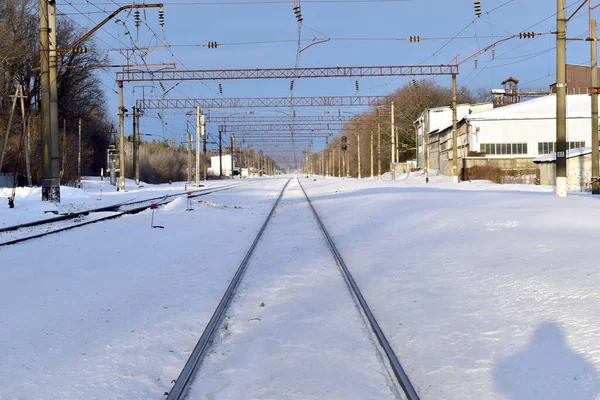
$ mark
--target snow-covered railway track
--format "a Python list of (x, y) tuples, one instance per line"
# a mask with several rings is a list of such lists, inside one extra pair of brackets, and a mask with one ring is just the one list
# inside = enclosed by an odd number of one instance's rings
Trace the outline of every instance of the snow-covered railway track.
[[(284, 186), (236, 272), (170, 392), (166, 400), (213, 398), (216, 392), (224, 398), (357, 398), (366, 399), (403, 398), (415, 400), (419, 397), (359, 289), (336, 246), (299, 181), (290, 184), (291, 178)], [(345, 282), (338, 279), (341, 272)]]
[(127, 215), (139, 213), (150, 208), (153, 204), (160, 206), (167, 204), (181, 196), (188, 196), (192, 198), (199, 197), (244, 185), (249, 183), (237, 183), (217, 187), (167, 195), (147, 199), (124, 202), (104, 207), (73, 213), (52, 218), (39, 220), (0, 229), (0, 247), (19, 243), (31, 240), (88, 225), (118, 218)]

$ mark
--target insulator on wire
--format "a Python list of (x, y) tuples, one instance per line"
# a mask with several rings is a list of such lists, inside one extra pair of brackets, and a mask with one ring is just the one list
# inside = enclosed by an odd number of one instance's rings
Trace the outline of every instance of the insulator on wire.
[(161, 27), (164, 27), (164, 13), (162, 8), (160, 8), (159, 11), (159, 23)]
[(478, 67), (478, 60), (476, 57), (474, 60), (474, 68), (477, 69)]
[(163, 81), (159, 81), (159, 85), (163, 91), (163, 92), (166, 91), (166, 90), (163, 83), (161, 82)]
[(538, 35), (536, 33), (532, 32), (522, 32), (524, 33), (519, 33), (519, 38), (521, 39), (525, 39), (534, 38)]
[(302, 22), (303, 20), (300, 7), (299, 5), (296, 5), (293, 7), (294, 13), (298, 22)]
[(357, 79), (355, 82), (355, 87), (356, 91), (359, 91), (359, 83)]
[(206, 43), (208, 44), (204, 45), (210, 49), (214, 49), (220, 46), (220, 44), (217, 44), (219, 43), (212, 41), (214, 42), (208, 42)]
[(294, 87), (294, 80), (291, 80), (290, 85), (290, 91), (293, 91)]
[(80, 46), (82, 47), (77, 47), (72, 50), (72, 52), (77, 54), (88, 53), (88, 48), (84, 46)]
[(496, 55), (496, 51), (495, 48), (492, 48), (492, 59), (495, 59)]
[(481, 11), (481, 7), (480, 0), (475, 0), (474, 5), (476, 17), (480, 17), (482, 13)]
[(223, 94), (223, 90), (222, 85), (223, 84), (219, 83), (219, 93), (222, 94)]
[(141, 21), (140, 16), (140, 12), (139, 10), (135, 10), (134, 15), (135, 26), (138, 28), (140, 27)]
[(413, 43), (416, 42), (420, 42), (421, 40), (420, 36), (410, 36), (409, 39), (409, 41)]

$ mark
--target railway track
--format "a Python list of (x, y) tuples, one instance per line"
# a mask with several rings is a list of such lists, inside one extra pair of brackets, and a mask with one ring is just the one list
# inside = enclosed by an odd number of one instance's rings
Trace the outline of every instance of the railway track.
[[(260, 267), (264, 269), (266, 265), (275, 265), (275, 272), (283, 264), (277, 261), (267, 262), (253, 257), (259, 244), (264, 242), (273, 241), (272, 237), (264, 234), (270, 224), (275, 224), (273, 216), (280, 217), (291, 209), (299, 206), (296, 198), (288, 201), (282, 210), (278, 213), (278, 207), (282, 207), (282, 199), (286, 190), (290, 190), (291, 178), (285, 184), (278, 197), (237, 270), (185, 365), (167, 396), (167, 400), (182, 400), (188, 398), (205, 398), (206, 392), (201, 390), (202, 382), (195, 382), (197, 376), (202, 373), (200, 366), (209, 361), (205, 360), (210, 352), (215, 353), (211, 350), (219, 341), (219, 332), (224, 332), (233, 321), (229, 319), (231, 314), (244, 313), (238, 310), (231, 311), (232, 307), (240, 309), (244, 307), (238, 304), (242, 300), (233, 300), (239, 298), (240, 285), (252, 259), (252, 264), (261, 261)], [(360, 325), (368, 328), (370, 332), (369, 343), (375, 347), (375, 351), (380, 355), (376, 360), (382, 360), (384, 365), (379, 361), (379, 367), (385, 369), (388, 376), (393, 377), (394, 393), (399, 394), (398, 387), (402, 391), (405, 398), (409, 400), (418, 400), (419, 397), (377, 321), (336, 246), (298, 178), (297, 179), (296, 192), (300, 188), (305, 200), (302, 222), (298, 220), (300, 214), (288, 218), (287, 225), (297, 225), (308, 227), (307, 223), (314, 225), (315, 220), (325, 240), (326, 245), (310, 231), (307, 237), (321, 244), (320, 253), (327, 253), (329, 248), (331, 254), (311, 254), (310, 248), (303, 248), (302, 254), (313, 264), (321, 264), (324, 258), (334, 259), (344, 280), (345, 285), (336, 278), (337, 272), (333, 276), (337, 284), (342, 286), (341, 291), (345, 292), (344, 285), (348, 290), (344, 296), (348, 297), (348, 291), (354, 302), (355, 307), (351, 307), (350, 313), (357, 319), (356, 310), (360, 313)], [(314, 292), (307, 292), (305, 299), (311, 306), (315, 306)], [(299, 292), (292, 289), (297, 297), (302, 298), (302, 287), (307, 285), (305, 281), (298, 284)], [(280, 321), (268, 326), (267, 331), (277, 328)], [(239, 346), (247, 352), (249, 344), (245, 342)], [(273, 271), (262, 271), (263, 275), (270, 277)], [(314, 217), (314, 221), (306, 222), (310, 216)], [(312, 270), (306, 273), (313, 276), (308, 279), (314, 279)], [(243, 289), (246, 297), (249, 289)], [(303, 278), (294, 275), (295, 280)], [(334, 301), (341, 301), (339, 296)], [(224, 321), (227, 313), (228, 322)], [(256, 320), (260, 318), (254, 318), (246, 321)], [(281, 228), (272, 230), (279, 232)], [(261, 273), (256, 271), (253, 276)], [(308, 241), (302, 238), (301, 242)], [(259, 355), (261, 350), (256, 350)]]
[(245, 182), (215, 187), (167, 195), (141, 200), (134, 200), (98, 208), (78, 212), (7, 227), (0, 229), (0, 247), (11, 245), (31, 240), (88, 225), (115, 219), (127, 215), (139, 213), (150, 208), (152, 204), (161, 206), (169, 203), (178, 197), (182, 196), (186, 196), (190, 193), (189, 197), (195, 198), (253, 183), (254, 182)]

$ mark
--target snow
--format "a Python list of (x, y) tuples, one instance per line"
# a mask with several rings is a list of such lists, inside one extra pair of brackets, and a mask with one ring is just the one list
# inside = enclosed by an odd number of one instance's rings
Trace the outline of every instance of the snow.
[(600, 214), (596, 199), (587, 194), (562, 199), (538, 187), (514, 186), (508, 190), (482, 182), (458, 184), (434, 183), (428, 186), (413, 179), (400, 183), (329, 179), (319, 179), (315, 182), (306, 180), (307, 190), (371, 306), (422, 399), (600, 399), (600, 362), (599, 295), (600, 277), (594, 252)]
[[(126, 179), (126, 192), (120, 192), (106, 180), (102, 181), (95, 177), (88, 177), (82, 180), (83, 189), (61, 186), (61, 203), (57, 204), (50, 202), (41, 202), (41, 187), (27, 188), (17, 188), (15, 196), (15, 209), (8, 210), (7, 200), (12, 194), (12, 188), (0, 188), (0, 228), (37, 220), (55, 217), (57, 212), (61, 214), (104, 207), (127, 201), (140, 200), (175, 193), (182, 193), (187, 189), (196, 191), (195, 185), (182, 182), (175, 182), (171, 184), (150, 185), (142, 182), (139, 188), (131, 179)], [(217, 181), (209, 181), (206, 186), (222, 185), (225, 183)]]
[[(426, 185), (421, 173), (410, 173), (395, 181), (370, 179), (300, 178), (421, 399), (552, 400), (600, 400), (600, 273), (594, 252), (599, 231), (600, 210), (596, 197), (581, 192), (559, 199), (550, 186), (498, 185), (483, 181), (453, 184), (448, 176), (432, 176)], [(0, 399), (164, 399), (163, 393), (169, 391), (286, 179), (281, 177), (256, 180), (250, 184), (204, 197), (187, 213), (185, 198), (155, 211), (155, 222), (166, 229), (150, 229), (150, 211), (69, 231), (0, 249), (3, 276), (0, 282)], [(335, 399), (395, 398), (390, 376), (341, 278), (296, 186), (291, 185), (251, 261), (241, 289), (227, 314), (228, 330), (221, 328), (212, 353), (193, 382), (194, 398), (312, 398)], [(152, 197), (172, 189), (161, 185), (124, 193), (103, 195), (116, 204), (129, 196)], [(93, 203), (101, 182), (91, 182), (73, 208)], [(0, 209), (1, 221), (14, 210)]]
[[(556, 118), (556, 95), (549, 95), (505, 106), (482, 112), (470, 114), (465, 117), (468, 121), (491, 120), (554, 119)], [(588, 95), (567, 95), (567, 118), (591, 118), (591, 97)]]
[(356, 307), (298, 183), (294, 180), (290, 183), (274, 216), (257, 247), (237, 295), (227, 314), (226, 320), (207, 360), (193, 383), (188, 396), (193, 399), (216, 398), (239, 398), (266, 399), (321, 399), (325, 397), (333, 399), (397, 399), (394, 384), (386, 370), (366, 325)]

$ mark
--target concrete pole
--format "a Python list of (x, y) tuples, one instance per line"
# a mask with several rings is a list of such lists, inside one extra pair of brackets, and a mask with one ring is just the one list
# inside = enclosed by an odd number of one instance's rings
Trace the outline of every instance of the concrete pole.
[(48, 10), (48, 0), (39, 0), (40, 28), (39, 27), (40, 37), (40, 74), (41, 96), (41, 107), (40, 111), (41, 115), (42, 159), (42, 201), (53, 201), (53, 183), (50, 126), (50, 87), (49, 64), (49, 43)]
[(202, 117), (200, 111), (200, 107), (196, 107), (196, 124), (195, 128), (196, 140), (195, 168), (195, 183), (196, 187), (200, 187), (200, 148), (201, 126), (203, 124)]
[[(203, 138), (203, 146), (204, 166), (204, 176), (205, 184), (207, 181), (207, 170), (208, 166), (207, 147), (207, 136), (204, 123), (202, 123), (201, 126), (201, 135)], [(196, 151), (199, 152), (199, 148), (197, 148)]]
[(429, 130), (428, 123), (428, 109), (425, 109), (424, 115), (423, 128), (423, 142), (424, 150), (423, 148), (424, 158), (424, 168), (425, 182), (429, 184), (429, 177), (428, 173), (429, 165), (429, 157), (428, 134)]
[[(593, 18), (590, 22), (591, 53), (591, 71), (592, 75), (591, 79), (592, 93), (591, 99), (592, 115), (591, 125), (592, 133), (591, 137), (592, 157), (592, 177), (598, 179), (600, 176), (600, 156), (598, 136), (598, 96), (597, 92), (598, 82), (598, 77), (597, 73), (598, 69), (597, 42), (597, 21)], [(599, 180), (592, 183), (592, 194), (600, 194), (600, 184)]]
[(458, 170), (457, 131), (458, 130), (457, 113), (457, 78), (456, 74), (452, 74), (452, 121), (453, 125), (452, 132), (452, 146), (453, 158), (452, 175), (454, 183), (459, 183)]
[(19, 85), (20, 91), (20, 99), (23, 130), (24, 150), (25, 154), (27, 178), (29, 187), (32, 187), (32, 179), (30, 157), (29, 140), (30, 130), (29, 132), (30, 124), (30, 120), (29, 116), (26, 120), (25, 110), (25, 106), (24, 101), (25, 97), (23, 87), (22, 85)]
[(124, 135), (124, 113), (123, 86), (123, 81), (118, 82), (119, 92), (119, 130), (120, 132), (119, 139), (119, 189), (123, 192), (125, 189), (125, 166), (124, 143), (125, 142)]
[(360, 133), (358, 133), (357, 136), (357, 150), (358, 168), (357, 166), (358, 172), (358, 179), (361, 179), (361, 165), (360, 138)]
[[(135, 105), (132, 109), (133, 134), (132, 136), (133, 138), (132, 146), (133, 150), (133, 162), (134, 180), (135, 178), (135, 173), (137, 166), (137, 161), (138, 156), (137, 152), (138, 150), (136, 144), (137, 134), (136, 136), (137, 128), (137, 116), (136, 109)], [(136, 184), (140, 184), (137, 181)]]
[(390, 131), (391, 137), (391, 164), (390, 168), (392, 180), (395, 180), (395, 170), (394, 166), (395, 162), (395, 123), (394, 106), (394, 102), (392, 102), (391, 105), (391, 133)]
[(340, 147), (338, 150), (338, 177), (340, 178), (342, 175), (342, 155), (341, 144)]
[(234, 161), (235, 155), (235, 137), (236, 136), (232, 135), (231, 140), (231, 179), (234, 179), (234, 171), (235, 165)]
[(378, 131), (377, 135), (378, 147), (377, 145), (378, 151), (378, 156), (377, 154), (378, 164), (378, 178), (381, 182), (382, 177), (381, 162), (381, 124), (379, 118), (379, 111), (377, 108), (377, 127)]
[(374, 176), (374, 146), (373, 135), (373, 131), (371, 131), (370, 136), (370, 147), (371, 163), (370, 167), (371, 173), (371, 178), (375, 177)]
[[(557, 24), (556, 47), (556, 58), (557, 62), (556, 75), (556, 160), (556, 195), (560, 197), (567, 197), (567, 173), (566, 168), (567, 164), (566, 153), (567, 149), (566, 136), (566, 35), (566, 21), (565, 0), (557, 0)], [(596, 147), (599, 145), (592, 143), (592, 148)]]
[(79, 188), (81, 188), (81, 143), (82, 125), (82, 121), (80, 117), (78, 120), (78, 178), (79, 182), (78, 183)]
[(52, 180), (51, 201), (60, 202), (60, 181), (61, 157), (59, 143), (58, 108), (58, 98), (57, 82), (58, 78), (57, 67), (57, 54), (56, 50), (57, 46), (56, 31), (56, 9), (55, 0), (48, 1), (48, 7), (49, 59), (50, 101), (50, 146), (51, 160)]
[(134, 176), (135, 182), (139, 187), (140, 181), (140, 146), (141, 142), (140, 123), (140, 111), (136, 110), (135, 119), (136, 123), (134, 131), (134, 147), (136, 151), (135, 160), (135, 165)]
[[(191, 184), (192, 175), (191, 177), (192, 165), (192, 137), (190, 133), (188, 132), (186, 136), (187, 136), (187, 150), (188, 156), (187, 177), (187, 182)], [(197, 153), (200, 149), (196, 149)]]
[(347, 151), (344, 151), (343, 154), (343, 168), (342, 166), (343, 172), (343, 176), (346, 177), (347, 177), (346, 166), (346, 155)]

